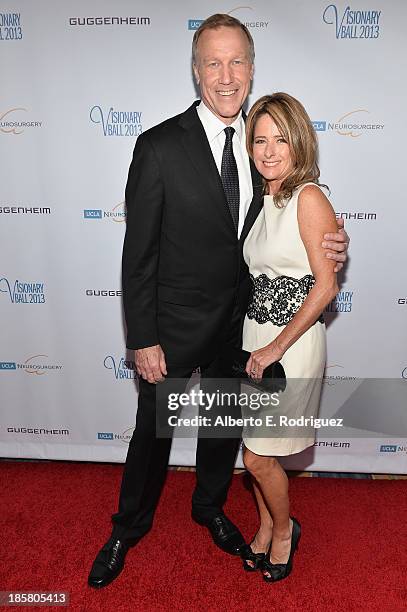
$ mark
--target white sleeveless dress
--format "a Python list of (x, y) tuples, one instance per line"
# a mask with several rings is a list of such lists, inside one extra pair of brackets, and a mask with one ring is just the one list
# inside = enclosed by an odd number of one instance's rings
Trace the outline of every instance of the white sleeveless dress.
[[(284, 208), (276, 208), (272, 196), (265, 196), (263, 208), (246, 238), (243, 249), (244, 258), (248, 266), (253, 285), (252, 294), (244, 324), (243, 335), (243, 348), (251, 352), (265, 346), (277, 337), (299, 309), (315, 282), (304, 245), (300, 235), (297, 216), (297, 204), (299, 194), (305, 184), (296, 189)], [(264, 424), (267, 412), (273, 415), (274, 423), (272, 427), (263, 427), (250, 426), (244, 427), (243, 440), (247, 448), (258, 455), (283, 456), (297, 453), (314, 444), (316, 431), (311, 427), (280, 425), (281, 414), (296, 420), (300, 417), (315, 417), (318, 412), (322, 380), (326, 359), (326, 331), (322, 316), (286, 352), (281, 360), (287, 379), (287, 389), (279, 395), (280, 405), (273, 408), (260, 408), (254, 416), (261, 416)], [(244, 417), (250, 413), (246, 409)]]

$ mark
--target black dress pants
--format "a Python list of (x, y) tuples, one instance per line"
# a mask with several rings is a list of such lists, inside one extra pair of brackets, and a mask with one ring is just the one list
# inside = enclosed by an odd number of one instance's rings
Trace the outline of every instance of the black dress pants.
[[(112, 516), (114, 537), (126, 540), (130, 543), (135, 542), (148, 532), (152, 525), (155, 511), (166, 476), (172, 439), (156, 437), (156, 396), (157, 386), (140, 379), (138, 410), (135, 429), (130, 442), (123, 474), (119, 500), (119, 511)], [(209, 520), (221, 512), (226, 499), (240, 442), (240, 435), (233, 437), (205, 437), (198, 435), (196, 459), (196, 486), (192, 500), (192, 512), (195, 517), (203, 521)], [(170, 379), (184, 379), (180, 384), (179, 393), (183, 392), (188, 381), (192, 374), (194, 367), (172, 366), (168, 364), (166, 381), (158, 385), (170, 385), (173, 392), (175, 383)], [(216, 359), (214, 361), (201, 367), (201, 389), (205, 384), (205, 378), (213, 388), (212, 379), (222, 376)], [(239, 384), (233, 381), (227, 381), (228, 391), (239, 392)], [(239, 418), (240, 412), (238, 404), (229, 408), (229, 413)]]

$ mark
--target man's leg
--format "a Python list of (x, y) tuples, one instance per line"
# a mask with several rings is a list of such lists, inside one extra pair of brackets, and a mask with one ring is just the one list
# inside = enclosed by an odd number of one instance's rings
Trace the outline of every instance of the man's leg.
[(157, 439), (155, 435), (156, 425), (156, 386), (141, 379), (139, 402), (136, 424), (129, 446), (123, 473), (119, 498), (119, 508), (117, 513), (111, 517), (114, 525), (113, 535), (121, 539), (130, 540), (140, 539), (151, 527), (156, 504), (164, 482), (167, 470), (168, 460), (172, 442), (170, 438)]
[[(197, 445), (196, 466), (197, 482), (192, 501), (192, 516), (198, 522), (208, 527), (216, 544), (228, 553), (237, 554), (244, 541), (239, 531), (223, 513), (223, 506), (225, 502), (233, 473), (236, 457), (240, 444), (240, 428), (218, 427), (211, 432), (212, 437), (208, 437), (208, 430), (204, 428), (199, 432)], [(216, 359), (209, 366), (202, 368), (202, 389), (208, 393), (223, 393), (238, 397), (240, 389), (240, 385), (238, 381), (222, 378), (217, 381), (225, 373), (220, 371), (218, 363)], [(212, 416), (212, 425), (217, 415), (241, 418), (241, 411), (239, 405), (233, 401), (230, 406), (219, 406), (207, 412), (205, 416)], [(226, 434), (233, 437), (221, 437)]]
[[(129, 546), (136, 543), (151, 528), (155, 511), (166, 476), (172, 438), (156, 438), (156, 417), (157, 413), (156, 398), (157, 386), (140, 379), (138, 410), (135, 429), (130, 443), (124, 468), (120, 493), (118, 512), (111, 517), (114, 525), (111, 537), (96, 558), (89, 576), (89, 585), (97, 587), (106, 586), (119, 574), (124, 564), (124, 559)], [(191, 376), (193, 367), (168, 366), (167, 380), (159, 385), (170, 386), (173, 392), (174, 378), (186, 380)], [(164, 397), (163, 386), (160, 390), (160, 397)], [(162, 407), (164, 415), (167, 407)]]

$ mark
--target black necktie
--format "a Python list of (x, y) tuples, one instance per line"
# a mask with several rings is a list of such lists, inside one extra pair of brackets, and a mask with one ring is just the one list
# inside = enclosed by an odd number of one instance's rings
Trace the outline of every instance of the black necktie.
[(236, 231), (238, 230), (240, 197), (239, 186), (239, 180), (237, 166), (233, 151), (232, 139), (235, 132), (234, 128), (228, 126), (224, 131), (226, 135), (225, 145), (223, 151), (221, 169), (221, 178), (225, 194)]

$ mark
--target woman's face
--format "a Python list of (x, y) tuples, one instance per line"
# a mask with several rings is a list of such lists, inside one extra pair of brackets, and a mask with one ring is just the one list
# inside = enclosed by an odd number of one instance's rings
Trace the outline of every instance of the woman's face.
[(253, 148), (253, 159), (257, 169), (267, 182), (271, 194), (278, 192), (283, 181), (293, 169), (293, 162), (288, 143), (286, 141), (280, 133), (274, 121), (267, 113), (259, 117), (255, 125), (254, 131)]

